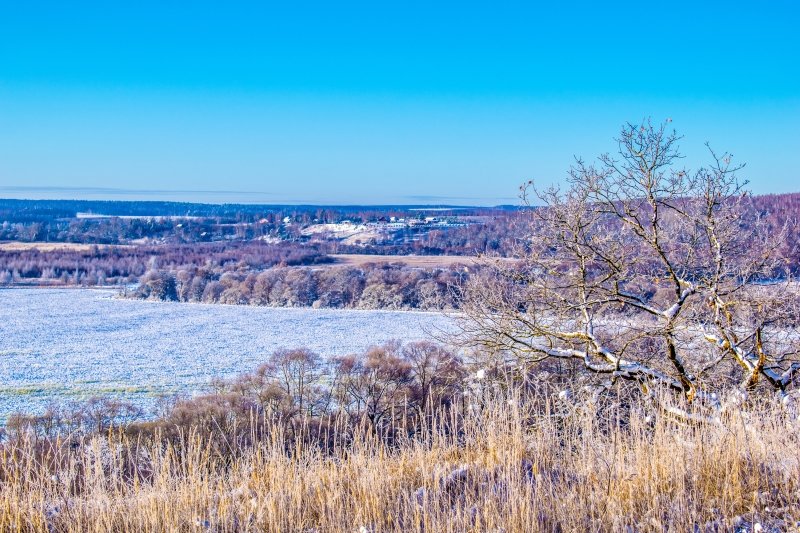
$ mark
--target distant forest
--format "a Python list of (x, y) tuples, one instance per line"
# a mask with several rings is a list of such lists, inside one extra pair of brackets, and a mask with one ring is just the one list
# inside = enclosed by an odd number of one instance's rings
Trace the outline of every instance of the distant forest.
[[(531, 229), (531, 211), (517, 208), (476, 208), (385, 206), (359, 206), (345, 207), (214, 205), (164, 202), (119, 202), (0, 200), (0, 285), (55, 286), (124, 286), (136, 297), (163, 300), (281, 306), (441, 309), (456, 305), (449, 287), (469, 274), (464, 268), (477, 253), (509, 257), (525, 247), (526, 235)], [(800, 193), (756, 196), (753, 203), (759, 217), (778, 231), (785, 223), (795, 224), (800, 213)], [(404, 264), (402, 255), (465, 256), (465, 263), (425, 269)], [(309, 228), (344, 223), (375, 230), (362, 241), (344, 238), (328, 232), (308, 232)], [(398, 255), (398, 261), (384, 264), (337, 265), (332, 254)], [(788, 232), (783, 251), (788, 274), (800, 274), (799, 236), (796, 228)]]

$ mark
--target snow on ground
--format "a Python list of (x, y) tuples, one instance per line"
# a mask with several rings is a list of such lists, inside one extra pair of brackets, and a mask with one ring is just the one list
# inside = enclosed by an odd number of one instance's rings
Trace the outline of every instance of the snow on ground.
[(408, 341), (426, 338), (452, 325), (451, 319), (435, 313), (345, 310), (290, 309), (152, 302), (117, 299), (115, 291), (84, 289), (0, 289), (0, 422), (13, 412), (39, 413), (52, 401), (80, 400), (99, 395), (113, 395), (148, 408), (160, 394), (194, 394), (204, 391), (212, 378), (233, 376), (255, 369), (275, 348), (307, 346), (325, 356), (345, 355), (393, 339)]

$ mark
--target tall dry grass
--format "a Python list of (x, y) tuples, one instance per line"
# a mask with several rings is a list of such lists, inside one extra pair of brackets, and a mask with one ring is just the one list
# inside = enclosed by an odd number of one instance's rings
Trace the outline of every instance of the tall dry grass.
[(177, 439), (133, 440), (116, 431), (80, 440), (64, 439), (47, 445), (26, 439), (3, 445), (0, 454), (0, 531), (15, 531), (521, 531), (725, 531), (745, 528), (791, 530), (800, 518), (800, 437), (797, 422), (770, 405), (736, 413), (718, 423), (686, 425), (661, 417), (653, 419), (635, 404), (620, 420), (615, 409), (598, 410), (587, 404), (564, 408), (544, 400), (522, 401), (517, 397), (492, 398), (456, 420), (457, 413), (422, 433), (385, 446), (363, 426), (343, 428), (356, 437), (323, 453), (316, 447), (298, 444), (287, 450), (280, 426), (252, 446), (221, 451), (195, 433)]

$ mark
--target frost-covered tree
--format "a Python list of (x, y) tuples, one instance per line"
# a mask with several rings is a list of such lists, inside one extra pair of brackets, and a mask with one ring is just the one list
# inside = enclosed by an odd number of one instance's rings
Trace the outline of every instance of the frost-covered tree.
[(782, 249), (786, 234), (764, 223), (764, 213), (754, 208), (729, 154), (710, 153), (711, 164), (692, 173), (679, 165), (678, 136), (664, 124), (655, 126), (648, 121), (640, 125), (628, 124), (621, 131), (616, 155), (604, 154), (594, 164), (578, 159), (570, 171), (567, 190), (552, 187), (541, 191), (531, 182), (522, 187), (523, 199), (531, 206), (531, 229), (512, 262), (485, 258), (483, 268), (463, 289), (461, 301), (465, 315), (461, 323), (464, 337), (474, 345), (511, 355), (518, 362), (527, 365), (552, 360), (568, 361), (569, 375), (587, 374), (638, 383), (646, 393), (661, 385), (700, 405), (721, 409), (733, 396), (722, 393), (735, 389), (748, 392), (771, 389), (786, 393), (798, 373), (798, 291), (786, 272)]

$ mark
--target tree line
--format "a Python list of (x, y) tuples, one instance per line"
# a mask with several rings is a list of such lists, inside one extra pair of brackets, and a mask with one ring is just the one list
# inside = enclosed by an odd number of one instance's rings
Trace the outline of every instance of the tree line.
[(253, 242), (230, 242), (183, 245), (141, 246), (93, 246), (89, 249), (79, 248), (58, 248), (47, 251), (32, 249), (13, 249), (0, 252), (0, 284), (74, 285), (85, 286), (121, 285), (135, 283), (148, 271), (154, 269), (175, 270), (181, 268), (206, 266), (219, 269), (236, 268), (264, 269), (277, 265), (290, 266), (328, 263), (332, 260), (317, 247), (287, 243), (269, 244), (257, 241)]
[(354, 308), (367, 309), (409, 309), (432, 310), (450, 309), (457, 306), (457, 299), (453, 288), (461, 283), (468, 275), (463, 266), (427, 269), (411, 267), (399, 263), (369, 264), (360, 267), (346, 266), (326, 266), (321, 268), (277, 266), (263, 270), (244, 267), (239, 264), (216, 267), (211, 266), (180, 268), (176, 270), (154, 269), (145, 273), (139, 286), (131, 295), (138, 298), (171, 301), (290, 307)]

